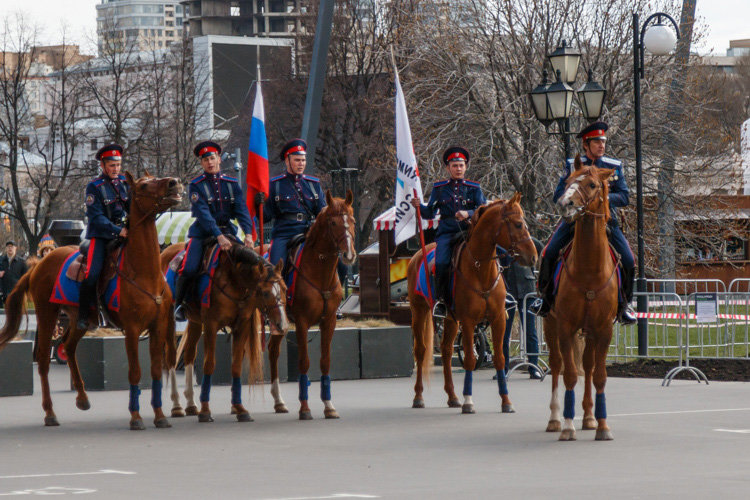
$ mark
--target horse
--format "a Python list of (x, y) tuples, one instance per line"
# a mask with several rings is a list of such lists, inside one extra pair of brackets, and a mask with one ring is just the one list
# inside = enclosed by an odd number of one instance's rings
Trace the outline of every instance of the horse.
[[(195, 302), (186, 304), (188, 324), (184, 351), (186, 408), (182, 409), (177, 389), (175, 369), (171, 369), (169, 374), (171, 385), (172, 417), (183, 417), (187, 415), (197, 415), (199, 422), (213, 422), (209, 404), (212, 375), (215, 367), (215, 349), (218, 329), (231, 326), (232, 338), (232, 389), (231, 412), (241, 422), (249, 422), (253, 420), (241, 401), (241, 383), (242, 363), (246, 345), (249, 341), (250, 380), (253, 382), (263, 380), (261, 339), (251, 327), (255, 318), (254, 313), (258, 308), (269, 320), (272, 334), (284, 336), (289, 326), (285, 310), (286, 286), (281, 275), (282, 263), (274, 267), (251, 249), (236, 243), (228, 251), (220, 251), (218, 264), (212, 278), (209, 307), (203, 307)], [(200, 397), (201, 407), (199, 412), (194, 400), (193, 373), (198, 341), (203, 330), (204, 334), (204, 350), (203, 377)], [(166, 273), (170, 262), (185, 246), (184, 242), (170, 246), (161, 253), (162, 272)]]
[[(166, 428), (170, 425), (161, 408), (161, 377), (166, 344), (166, 367), (172, 367), (176, 364), (175, 331), (170, 290), (160, 271), (158, 238), (155, 223), (155, 216), (181, 202), (184, 189), (177, 178), (155, 178), (148, 173), (136, 180), (126, 171), (126, 178), (131, 190), (131, 198), (127, 240), (122, 247), (120, 259), (116, 272), (120, 280), (119, 312), (107, 304), (106, 312), (112, 323), (121, 327), (124, 332), (129, 367), (128, 376), (130, 387), (130, 430), (145, 430), (139, 411), (139, 402), (141, 370), (138, 359), (138, 344), (141, 333), (148, 329), (151, 361), (152, 393), (151, 404), (155, 413), (154, 423), (157, 428)], [(64, 246), (54, 250), (23, 276), (8, 297), (6, 304), (7, 322), (0, 332), (0, 349), (17, 334), (23, 312), (26, 293), (30, 295), (35, 305), (38, 331), (38, 368), (42, 389), (42, 406), (45, 413), (44, 422), (47, 427), (60, 425), (53, 409), (48, 378), (51, 342), (59, 311), (63, 310), (71, 320), (63, 338), (73, 383), (77, 391), (76, 406), (82, 410), (89, 410), (90, 403), (84, 387), (76, 357), (77, 344), (87, 331), (76, 328), (78, 307), (50, 302), (57, 278), (65, 261), (74, 253), (80, 252), (76, 246)], [(99, 315), (93, 315), (95, 322)]]
[[(552, 381), (551, 413), (546, 432), (560, 432), (560, 441), (576, 440), (576, 432), (573, 424), (575, 400), (574, 389), (578, 375), (574, 353), (577, 341), (577, 332), (581, 330), (585, 338), (582, 362), (585, 375), (583, 406), (584, 414), (582, 430), (596, 429), (595, 440), (612, 440), (613, 436), (607, 424), (604, 389), (606, 382), (606, 358), (611, 339), (618, 303), (617, 263), (613, 261), (605, 229), (610, 216), (608, 198), (609, 188), (607, 180), (614, 170), (581, 165), (580, 156), (576, 156), (574, 167), (567, 180), (566, 190), (557, 202), (566, 221), (575, 223), (575, 232), (570, 253), (563, 257), (557, 294), (559, 298), (544, 321), (544, 333), (549, 348)], [(561, 427), (560, 406), (557, 394), (558, 377), (564, 362), (563, 380), (566, 388), (563, 413), (564, 421)], [(592, 415), (591, 379), (596, 389), (596, 408)]]
[[(354, 230), (356, 223), (352, 210), (353, 196), (351, 190), (347, 190), (346, 199), (332, 197), (330, 191), (326, 191), (327, 206), (322, 210), (306, 234), (304, 248), (298, 262), (291, 265), (297, 274), (291, 303), (288, 307), (295, 322), (295, 330), (298, 349), (300, 420), (312, 420), (312, 414), (308, 404), (308, 391), (309, 379), (307, 375), (310, 362), (307, 347), (307, 332), (310, 327), (319, 324), (321, 337), (321, 399), (324, 405), (324, 415), (326, 419), (337, 419), (339, 415), (331, 401), (330, 378), (330, 353), (332, 339), (336, 324), (336, 312), (343, 297), (343, 291), (336, 271), (339, 257), (347, 265), (353, 264), (357, 256), (354, 246)], [(271, 391), (274, 401), (275, 413), (288, 413), (288, 409), (279, 392), (278, 361), (282, 336), (272, 336), (269, 342), (269, 358), (272, 384)]]
[[(444, 378), (444, 390), (448, 393), (448, 407), (462, 407), (462, 413), (475, 413), (472, 397), (472, 378), (476, 363), (472, 332), (477, 324), (485, 319), (489, 320), (492, 329), (493, 361), (497, 373), (502, 413), (511, 413), (515, 411), (509, 398), (504, 370), (505, 363), (502, 346), (506, 323), (505, 302), (506, 290), (496, 252), (498, 245), (508, 250), (512, 258), (516, 259), (523, 265), (533, 266), (536, 261), (537, 253), (524, 219), (524, 212), (520, 204), (521, 194), (516, 192), (509, 200), (496, 200), (478, 208), (473, 215), (465, 244), (454, 257), (455, 263), (454, 286), (463, 292), (454, 296), (453, 309), (444, 319), (444, 332), (441, 347)], [(424, 408), (423, 389), (423, 378), (428, 377), (432, 360), (433, 334), (432, 304), (422, 295), (417, 292), (418, 269), (423, 266), (423, 253), (421, 249), (410, 260), (407, 273), (409, 302), (417, 370), (413, 408)], [(465, 370), (463, 406), (455, 394), (451, 369), (453, 346), (460, 322), (463, 332), (470, 332), (462, 336), (464, 355), (463, 366)], [(424, 249), (428, 252), (436, 245), (432, 243)]]

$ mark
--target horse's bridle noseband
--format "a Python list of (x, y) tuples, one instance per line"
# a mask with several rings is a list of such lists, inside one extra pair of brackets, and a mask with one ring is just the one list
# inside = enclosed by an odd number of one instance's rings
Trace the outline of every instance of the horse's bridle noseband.
[[(594, 217), (606, 217), (606, 214), (599, 214), (589, 211), (588, 206), (596, 200), (598, 194), (602, 192), (604, 188), (604, 181), (600, 181), (590, 197), (587, 197), (579, 185), (575, 187), (575, 192), (579, 194), (583, 203), (580, 207), (575, 207), (576, 213), (575, 219), (576, 218), (582, 215), (586, 215)], [(603, 201), (603, 197), (599, 199)]]

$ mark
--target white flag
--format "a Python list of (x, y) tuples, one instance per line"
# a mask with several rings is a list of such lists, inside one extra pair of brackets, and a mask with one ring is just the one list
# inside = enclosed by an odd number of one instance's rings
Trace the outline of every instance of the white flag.
[(396, 107), (395, 111), (396, 129), (397, 176), (396, 183), (394, 237), (397, 245), (411, 237), (416, 233), (416, 222), (415, 209), (410, 202), (414, 195), (414, 191), (416, 188), (418, 198), (422, 203), (423, 197), (416, 158), (414, 152), (405, 100), (397, 71), (395, 75), (396, 95)]

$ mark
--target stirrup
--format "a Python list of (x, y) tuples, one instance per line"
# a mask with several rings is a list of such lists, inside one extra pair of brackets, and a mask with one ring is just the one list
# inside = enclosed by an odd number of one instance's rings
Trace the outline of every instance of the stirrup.
[(533, 314), (540, 317), (546, 317), (550, 309), (545, 300), (539, 297), (534, 300), (527, 308)]
[(637, 318), (635, 314), (630, 305), (625, 305), (619, 313), (617, 317), (617, 321), (622, 324), (627, 325), (631, 325), (637, 323)]
[(447, 314), (447, 308), (445, 304), (442, 300), (438, 300), (433, 306), (432, 315), (439, 318), (445, 318)]
[(186, 315), (184, 307), (181, 303), (180, 305), (179, 305), (175, 308), (174, 313), (175, 320), (182, 322), (187, 320)]

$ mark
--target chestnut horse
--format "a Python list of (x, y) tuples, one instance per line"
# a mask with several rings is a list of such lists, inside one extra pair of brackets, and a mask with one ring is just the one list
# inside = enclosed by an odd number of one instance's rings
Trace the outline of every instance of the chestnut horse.
[[(356, 222), (352, 211), (353, 193), (348, 189), (345, 199), (331, 197), (330, 191), (325, 192), (327, 205), (320, 213), (306, 235), (305, 245), (298, 268), (292, 303), (289, 308), (295, 324), (296, 341), (298, 349), (300, 420), (311, 420), (312, 416), (308, 403), (308, 390), (309, 380), (307, 373), (310, 363), (307, 347), (307, 332), (310, 327), (319, 324), (321, 337), (321, 399), (324, 405), (324, 418), (340, 418), (331, 401), (330, 382), (330, 356), (331, 344), (336, 323), (336, 312), (343, 297), (343, 291), (336, 272), (339, 258), (347, 265), (353, 264), (357, 255), (354, 246), (354, 230)], [(272, 385), (271, 389), (276, 413), (287, 413), (288, 409), (279, 392), (278, 361), (282, 336), (272, 335), (269, 344), (269, 356)]]
[[(159, 249), (154, 216), (180, 203), (182, 197), (183, 187), (176, 178), (155, 178), (148, 174), (136, 180), (126, 171), (126, 178), (131, 190), (131, 198), (127, 240), (122, 248), (121, 261), (118, 272), (120, 279), (120, 311), (107, 309), (107, 316), (124, 331), (129, 368), (128, 375), (130, 386), (130, 430), (141, 430), (145, 428), (139, 412), (139, 384), (141, 373), (138, 358), (139, 337), (144, 330), (148, 330), (151, 362), (152, 394), (151, 402), (155, 416), (154, 422), (157, 428), (171, 427), (161, 408), (161, 380), (166, 343), (167, 368), (175, 365), (175, 331), (171, 293), (160, 270)], [(51, 342), (59, 311), (63, 310), (71, 320), (64, 336), (64, 344), (73, 383), (77, 391), (76, 406), (85, 411), (91, 407), (76, 359), (77, 344), (87, 331), (76, 329), (78, 308), (49, 302), (62, 265), (71, 254), (80, 251), (76, 246), (65, 246), (54, 250), (23, 276), (6, 301), (7, 322), (0, 332), (0, 348), (17, 334), (23, 312), (26, 293), (30, 294), (35, 306), (38, 329), (38, 367), (42, 388), (42, 405), (45, 412), (45, 426), (59, 425), (53, 409), (48, 378)], [(93, 315), (95, 322), (99, 315)]]
[[(472, 398), (472, 376), (476, 361), (472, 335), (463, 335), (464, 363), (465, 374), (462, 406), (454, 390), (451, 368), (454, 341), (460, 324), (463, 332), (474, 332), (475, 326), (486, 318), (492, 327), (493, 361), (497, 373), (503, 413), (515, 412), (509, 398), (504, 370), (505, 361), (502, 351), (502, 346), (506, 323), (505, 302), (506, 290), (497, 259), (496, 246), (501, 246), (523, 265), (532, 266), (536, 261), (537, 253), (524, 219), (524, 212), (520, 204), (521, 194), (517, 193), (509, 200), (497, 200), (478, 208), (472, 217), (466, 243), (458, 255), (458, 265), (455, 276), (455, 289), (463, 291), (454, 296), (453, 309), (444, 320), (444, 332), (441, 347), (445, 389), (449, 407), (462, 407), (462, 413), (475, 413)], [(417, 273), (423, 261), (421, 250), (411, 258), (408, 267), (408, 295), (411, 312), (414, 348), (417, 370), (413, 408), (424, 408), (423, 378), (428, 376), (432, 360), (433, 326), (431, 312), (432, 305), (423, 296), (416, 293)], [(434, 248), (435, 244), (426, 246), (426, 251)]]
[[(242, 362), (246, 346), (249, 340), (250, 379), (254, 382), (262, 380), (262, 342), (257, 334), (251, 334), (251, 325), (255, 318), (253, 312), (259, 308), (269, 320), (272, 333), (283, 336), (288, 331), (288, 322), (285, 311), (286, 287), (281, 274), (282, 263), (274, 267), (254, 251), (239, 244), (233, 244), (229, 251), (221, 251), (210, 292), (210, 307), (202, 307), (194, 303), (186, 303), (188, 321), (187, 338), (184, 351), (186, 408), (182, 410), (177, 389), (175, 369), (170, 370), (172, 408), (171, 417), (197, 415), (200, 422), (213, 422), (209, 405), (212, 374), (215, 367), (215, 350), (218, 329), (231, 326), (232, 338), (232, 389), (231, 412), (236, 415), (237, 421), (248, 422), (253, 420), (241, 401), (241, 384)], [(198, 341), (203, 330), (204, 334), (204, 348), (203, 377), (200, 397), (201, 407), (199, 412), (194, 400), (193, 377)], [(184, 243), (171, 245), (161, 253), (162, 270), (165, 274), (170, 262), (185, 247)]]
[[(606, 358), (611, 339), (618, 302), (618, 286), (615, 263), (611, 255), (606, 230), (610, 214), (608, 198), (609, 188), (607, 180), (614, 170), (582, 165), (578, 155), (573, 170), (568, 177), (566, 190), (558, 201), (565, 220), (576, 225), (570, 254), (564, 259), (554, 307), (544, 321), (544, 334), (549, 347), (552, 382), (551, 413), (546, 432), (562, 431), (558, 440), (576, 440), (576, 435), (573, 423), (575, 398), (574, 391), (578, 374), (574, 354), (578, 331), (582, 331), (586, 341), (582, 361), (584, 372), (583, 429), (596, 429), (595, 440), (609, 440), (613, 438), (607, 423), (604, 389), (606, 382)], [(566, 388), (563, 413), (564, 421), (561, 427), (560, 406), (557, 394), (558, 378), (563, 362), (564, 366), (563, 377)], [(596, 389), (596, 408), (592, 415), (591, 378)]]

